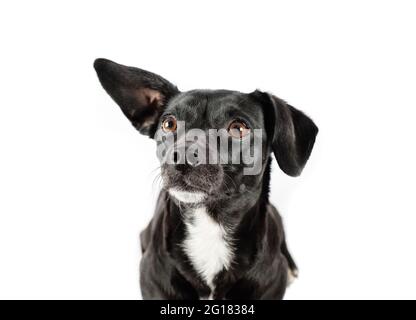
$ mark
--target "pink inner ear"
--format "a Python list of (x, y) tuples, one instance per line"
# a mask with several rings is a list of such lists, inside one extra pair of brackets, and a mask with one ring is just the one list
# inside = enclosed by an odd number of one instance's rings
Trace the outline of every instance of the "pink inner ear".
[(153, 89), (147, 88), (142, 88), (138, 90), (137, 91), (136, 95), (139, 103), (139, 105), (146, 107), (152, 106), (157, 107), (159, 107), (163, 105), (163, 95), (158, 91)]
[(134, 95), (137, 103), (136, 107), (129, 110), (130, 117), (134, 117), (136, 113), (140, 113), (140, 120), (136, 120), (142, 129), (150, 126), (154, 124), (157, 120), (164, 103), (164, 95), (158, 91), (150, 88), (140, 88), (135, 90)]

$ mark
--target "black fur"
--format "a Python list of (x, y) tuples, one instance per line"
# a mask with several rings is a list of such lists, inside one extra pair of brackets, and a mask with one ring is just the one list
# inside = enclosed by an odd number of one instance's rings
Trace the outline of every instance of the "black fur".
[[(97, 59), (94, 65), (103, 87), (120, 106), (124, 114), (140, 132), (153, 137), (162, 120), (169, 115), (173, 115), (179, 120), (184, 120), (192, 128), (224, 128), (230, 120), (243, 118), (254, 128), (263, 129), (262, 170), (258, 175), (243, 175), (244, 165), (201, 165), (193, 168), (170, 164), (162, 164), (162, 173), (165, 185), (159, 196), (154, 216), (148, 226), (140, 235), (143, 255), (140, 266), (142, 296), (146, 299), (200, 299), (212, 295), (214, 299), (282, 299), (286, 290), (288, 270), (296, 274), (296, 265), (289, 252), (285, 240), (282, 220), (276, 209), (269, 201), (271, 154), (273, 152), (282, 170), (293, 177), (300, 174), (310, 155), (318, 130), (314, 123), (305, 114), (272, 95), (258, 91), (248, 94), (224, 90), (195, 90), (183, 93), (163, 78), (141, 69), (126, 67), (104, 59)], [(230, 269), (219, 272), (214, 280), (215, 290), (211, 290), (194, 268), (182, 247), (186, 234), (184, 218), (195, 204), (180, 203), (167, 192), (172, 187), (179, 187), (184, 190), (205, 192), (207, 196), (203, 203), (211, 217), (230, 231), (234, 240), (234, 257)]]

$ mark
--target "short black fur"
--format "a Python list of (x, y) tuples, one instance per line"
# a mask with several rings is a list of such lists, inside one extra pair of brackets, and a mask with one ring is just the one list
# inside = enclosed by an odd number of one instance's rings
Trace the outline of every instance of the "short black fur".
[[(213, 128), (223, 128), (234, 118), (244, 118), (254, 128), (263, 129), (261, 172), (253, 176), (243, 175), (244, 165), (203, 165), (192, 167), (186, 165), (162, 164), (162, 175), (165, 185), (159, 196), (154, 216), (140, 237), (143, 256), (140, 265), (140, 281), (143, 299), (200, 299), (210, 297), (217, 299), (282, 299), (288, 283), (288, 275), (297, 276), (297, 267), (287, 248), (282, 220), (277, 210), (269, 201), (269, 195), (272, 154), (273, 152), (281, 169), (290, 176), (296, 176), (300, 174), (310, 156), (318, 129), (311, 119), (303, 113), (275, 96), (257, 90), (249, 94), (225, 90), (197, 90), (182, 92), (164, 78), (150, 72), (136, 68), (123, 66), (105, 59), (97, 59), (94, 66), (101, 83), (137, 130), (153, 138), (162, 118), (172, 114), (179, 120), (185, 121), (192, 128), (208, 129)], [(197, 204), (182, 203), (168, 192), (173, 187), (192, 192), (197, 191), (206, 193), (203, 204), (211, 218), (220, 225), (227, 227), (233, 238), (233, 260), (230, 268), (218, 272), (213, 281), (213, 288), (209, 286), (198, 272), (184, 250), (183, 245), (187, 235), (185, 219), (189, 219), (189, 213)]]

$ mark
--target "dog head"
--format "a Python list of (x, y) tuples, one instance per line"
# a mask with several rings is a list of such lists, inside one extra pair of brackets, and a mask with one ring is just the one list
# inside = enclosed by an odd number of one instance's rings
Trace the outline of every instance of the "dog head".
[(177, 87), (158, 75), (137, 68), (124, 66), (105, 59), (97, 59), (94, 64), (99, 80), (106, 91), (120, 107), (124, 114), (139, 132), (156, 140), (158, 144), (158, 155), (162, 163), (161, 168), (164, 186), (177, 201), (191, 204), (239, 197), (249, 201), (261, 192), (263, 175), (271, 153), (273, 153), (281, 169), (290, 176), (296, 176), (300, 174), (311, 153), (318, 130), (312, 120), (303, 113), (275, 96), (257, 90), (249, 94), (225, 90), (194, 90), (186, 92), (180, 92)]

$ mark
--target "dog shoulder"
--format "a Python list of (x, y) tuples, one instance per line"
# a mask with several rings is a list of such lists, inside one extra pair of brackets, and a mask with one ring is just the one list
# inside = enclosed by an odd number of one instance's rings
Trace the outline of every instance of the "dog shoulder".
[(158, 199), (156, 203), (156, 207), (152, 218), (148, 224), (145, 229), (140, 232), (140, 241), (142, 252), (143, 253), (145, 252), (151, 242), (152, 237), (157, 233), (160, 233), (161, 228), (159, 228), (163, 225), (165, 218), (164, 220), (164, 215), (167, 211), (168, 207), (167, 195), (166, 191), (162, 190), (159, 194)]

